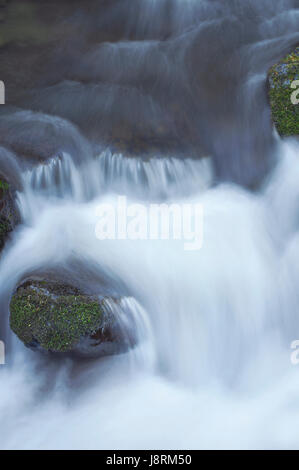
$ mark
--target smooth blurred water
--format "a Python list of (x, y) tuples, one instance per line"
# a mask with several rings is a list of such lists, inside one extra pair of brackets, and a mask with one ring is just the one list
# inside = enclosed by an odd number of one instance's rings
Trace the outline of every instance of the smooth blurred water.
[(64, 264), (76, 257), (100, 272), (123, 280), (129, 295), (137, 304), (135, 320), (139, 340), (138, 346), (129, 353), (79, 365), (68, 361), (56, 363), (26, 349), (14, 338), (7, 365), (2, 368), (1, 397), (2, 432), (1, 448), (128, 448), (297, 447), (296, 435), (299, 379), (298, 370), (290, 361), (290, 344), (299, 332), (297, 286), (299, 273), (297, 259), (298, 220), (297, 216), (298, 186), (289, 182), (296, 179), (299, 148), (297, 142), (280, 143), (280, 157), (278, 165), (263, 191), (255, 196), (237, 186), (224, 184), (187, 197), (184, 201), (201, 202), (204, 207), (204, 246), (199, 252), (185, 252), (180, 241), (98, 241), (94, 232), (96, 222), (95, 207), (103, 200), (115, 203), (115, 197), (108, 191), (86, 202), (47, 196), (37, 189), (34, 208), (30, 191), (20, 194), (20, 202), (24, 215), (29, 194), (31, 213), (38, 212), (38, 216), (32, 217), (29, 224), (20, 228), (7, 248), (0, 265), (1, 291), (11, 291), (21, 277), (34, 270)]
[[(0, 404), (1, 426), (0, 448), (103, 448), (107, 449), (250, 448), (298, 448), (297, 427), (299, 416), (299, 369), (291, 363), (291, 342), (299, 337), (298, 287), (299, 275), (298, 249), (299, 239), (299, 143), (291, 139), (281, 141), (272, 129), (264, 88), (267, 67), (298, 40), (296, 4), (291, 1), (180, 1), (173, 2), (167, 54), (172, 54), (180, 34), (184, 39), (180, 44), (184, 50), (201, 55), (197, 77), (178, 54), (178, 63), (186, 65), (194, 101), (199, 100), (197, 114), (190, 107), (190, 115), (212, 156), (203, 160), (180, 158), (179, 154), (145, 161), (143, 154), (133, 160), (106, 150), (94, 158), (89, 146), (77, 134), (77, 128), (35, 113), (14, 116), (9, 124), (35, 119), (40, 120), (39, 135), (43, 135), (45, 122), (52, 128), (55, 141), (66, 133), (68, 143), (57, 156), (38, 166), (20, 168), (18, 200), (22, 222), (5, 248), (0, 264), (1, 323), (7, 343), (7, 364), (1, 367)], [(106, 279), (124, 294), (123, 308), (130, 312), (138, 340), (134, 349), (123, 354), (94, 361), (53, 360), (26, 349), (7, 328), (9, 299), (18, 282), (32, 273), (63, 270), (80, 279), (88, 274), (100, 290), (100, 279)], [(201, 251), (183, 251), (183, 241), (164, 241), (98, 240), (95, 235), (96, 207), (103, 202), (117, 205), (117, 195), (126, 195), (130, 201), (147, 205), (158, 200), (179, 203), (202, 203), (204, 210), (204, 242)], [(147, 13), (146, 24), (139, 20), (137, 33), (144, 36), (153, 21), (152, 36), (157, 35), (165, 22), (164, 7), (169, 2), (144, 0), (141, 4)], [(143, 72), (146, 44), (135, 66), (119, 67), (119, 79)], [(212, 86), (219, 81), (210, 75), (212, 62), (218, 61), (214, 72), (229, 79), (217, 90)], [(125, 44), (118, 53), (139, 56), (134, 44)], [(45, 112), (49, 112), (51, 90), (39, 96)], [(259, 191), (252, 192), (247, 189), (262, 174)], [(202, 53), (207, 44), (209, 51), (219, 51), (212, 61)], [(82, 106), (76, 102), (63, 117), (67, 119)], [(165, 71), (161, 57), (158, 46), (157, 73)], [(233, 43), (236, 47), (228, 63), (219, 59), (222, 52), (227, 59)], [(108, 78), (117, 67), (111, 59), (112, 66), (103, 72)], [(81, 73), (90, 73), (88, 56)], [(54, 105), (59, 116), (66, 101)], [(154, 53), (155, 43), (149, 45), (149, 58)], [(211, 42), (200, 45), (200, 38)], [(237, 86), (233, 95), (230, 83)]]

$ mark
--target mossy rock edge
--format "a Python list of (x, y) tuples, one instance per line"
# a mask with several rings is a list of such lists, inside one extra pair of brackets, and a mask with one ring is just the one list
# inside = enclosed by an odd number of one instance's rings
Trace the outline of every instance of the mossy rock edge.
[(29, 280), (18, 287), (11, 300), (10, 307), (10, 325), (12, 330), (27, 347), (45, 352), (61, 354), (69, 353), (87, 357), (94, 357), (118, 353), (125, 348), (125, 340), (122, 336), (118, 322), (111, 310), (111, 303), (119, 301), (116, 299), (104, 298), (100, 300), (97, 296), (90, 296), (71, 286), (58, 283), (54, 281), (41, 281)]
[(19, 222), (19, 216), (15, 205), (13, 191), (6, 179), (0, 175), (0, 252), (1, 252), (10, 233), (13, 229)]
[(299, 104), (296, 105), (292, 103), (291, 98), (292, 93), (295, 91), (291, 86), (292, 82), (299, 79), (299, 47), (297, 47), (294, 52), (285, 57), (282, 61), (271, 68), (269, 74), (269, 95), (273, 120), (278, 132), (282, 136), (292, 136), (299, 135)]

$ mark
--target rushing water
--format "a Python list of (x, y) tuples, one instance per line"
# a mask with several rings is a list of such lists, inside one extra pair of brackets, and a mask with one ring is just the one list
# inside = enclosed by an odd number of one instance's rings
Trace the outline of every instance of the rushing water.
[[(149, 94), (158, 106), (143, 110), (146, 118), (160, 117), (163, 101), (181, 91), (182, 111), (190, 112), (189, 129), (196, 129), (208, 158), (198, 160), (177, 154), (145, 159), (140, 155), (134, 159), (105, 150), (93, 155), (92, 147), (65, 118), (79, 124), (84, 113), (94, 117), (105, 96), (101, 88), (88, 90), (90, 109), (84, 105), (88, 84), (73, 85), (83, 96), (82, 100), (64, 110), (67, 97), (54, 105), (54, 91), (60, 99), (66, 83), (39, 91), (40, 109), (47, 113), (60, 115), (56, 120), (40, 113), (18, 111), (7, 118), (8, 125), (16, 128), (16, 136), (9, 134), (7, 138), (20, 144), (30, 119), (38, 120), (37, 132), (44, 136), (43, 122), (55, 141), (65, 133), (67, 143), (53, 159), (33, 167), (20, 166), (18, 181), (18, 201), (22, 222), (7, 245), (0, 263), (0, 288), (2, 307), (1, 328), (6, 332), (7, 364), (1, 367), (0, 404), (2, 448), (298, 448), (297, 425), (299, 417), (299, 369), (290, 362), (290, 343), (299, 337), (298, 259), (299, 143), (294, 139), (280, 140), (271, 126), (265, 83), (267, 68), (299, 41), (296, 1), (142, 0), (131, 9), (129, 1), (111, 11), (111, 17), (133, 14), (124, 26), (128, 35), (134, 33), (136, 41), (107, 45), (84, 56), (81, 63), (71, 69), (76, 80), (92, 77), (91, 81), (124, 84), (135, 82), (147, 88), (144, 77), (152, 69), (159, 79)], [(127, 353), (92, 361), (53, 360), (26, 349), (7, 329), (8, 300), (18, 282), (32, 273), (59, 269), (98, 284), (103, 277), (124, 296), (119, 307), (124, 329), (134, 326), (137, 336), (137, 345)], [(147, 205), (156, 200), (201, 203), (204, 209), (204, 243), (200, 251), (184, 252), (181, 241), (98, 240), (95, 235), (96, 207), (103, 201), (115, 205), (118, 194)], [(108, 122), (117, 112), (114, 100), (119, 99), (119, 112), (137, 120), (112, 84), (107, 93)], [(131, 107), (148, 105), (149, 101), (133, 96)], [(107, 67), (100, 70), (96, 61), (109, 56)], [(248, 188), (259, 182), (259, 189), (252, 193)], [(10, 154), (12, 170), (16, 172), (16, 164)], [(159, 37), (167, 28), (167, 41)], [(93, 103), (97, 92), (100, 101)], [(173, 77), (172, 87), (166, 85)]]

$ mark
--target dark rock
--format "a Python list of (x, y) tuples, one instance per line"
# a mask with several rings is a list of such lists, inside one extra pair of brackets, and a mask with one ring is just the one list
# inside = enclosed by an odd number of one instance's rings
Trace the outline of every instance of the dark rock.
[(28, 163), (35, 164), (46, 160), (62, 152), (70, 153), (75, 159), (83, 155), (90, 154), (91, 150), (90, 146), (82, 136), (76, 127), (69, 122), (56, 116), (49, 116), (41, 113), (28, 111), (14, 110), (7, 112), (0, 112), (0, 140), (1, 144), (16, 154)]
[(95, 357), (117, 353), (126, 349), (130, 344), (131, 340), (123, 334), (120, 324), (115, 312), (121, 312), (120, 299), (109, 298), (105, 297), (101, 299), (97, 296), (87, 294), (73, 286), (47, 280), (41, 281), (29, 280), (19, 286), (12, 298), (10, 305), (10, 325), (12, 330), (26, 346), (45, 352), (77, 355), (85, 357)]
[(19, 222), (19, 214), (15, 204), (14, 193), (12, 187), (8, 184), (7, 180), (0, 175), (0, 251), (2, 250), (8, 237), (10, 233)]

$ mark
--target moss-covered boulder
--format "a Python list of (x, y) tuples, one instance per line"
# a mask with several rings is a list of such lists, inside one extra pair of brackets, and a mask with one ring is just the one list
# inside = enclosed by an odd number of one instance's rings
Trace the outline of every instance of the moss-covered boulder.
[(117, 306), (118, 300), (109, 298), (100, 299), (96, 296), (87, 295), (74, 287), (53, 281), (41, 281), (29, 280), (19, 286), (12, 298), (10, 305), (10, 325), (12, 330), (26, 346), (48, 352), (57, 353), (70, 353), (87, 357), (94, 357), (117, 353), (125, 348), (126, 340), (122, 336), (120, 327), (116, 317), (112, 312), (118, 308), (112, 309), (111, 304)]
[(299, 80), (299, 46), (294, 52), (290, 54), (278, 64), (271, 68), (269, 76), (269, 93), (273, 120), (280, 135), (282, 136), (299, 135), (299, 104), (293, 104), (291, 97), (294, 92), (294, 88), (290, 87), (295, 80)]

